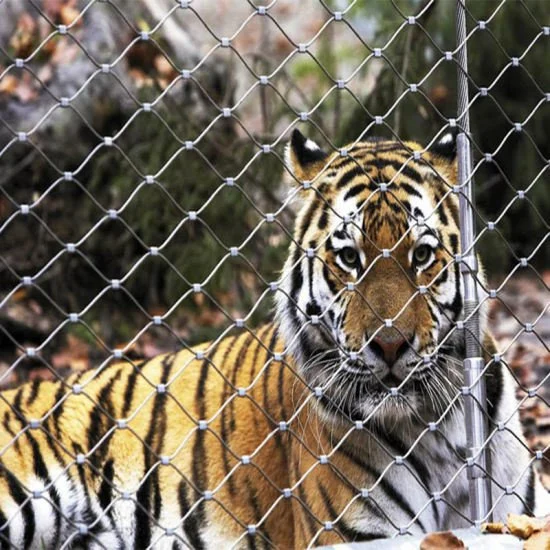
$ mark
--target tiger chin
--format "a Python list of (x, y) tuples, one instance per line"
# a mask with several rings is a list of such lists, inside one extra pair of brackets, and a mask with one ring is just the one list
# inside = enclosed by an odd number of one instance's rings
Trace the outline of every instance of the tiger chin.
[[(461, 396), (463, 337), (455, 327), (463, 315), (463, 291), (459, 268), (452, 258), (460, 251), (458, 197), (451, 191), (457, 177), (454, 135), (447, 134), (427, 150), (414, 142), (365, 140), (330, 155), (295, 130), (287, 150), (287, 167), (296, 182), (291, 192), (301, 204), (290, 249), (276, 292), (276, 320), (259, 328), (235, 327), (222, 339), (136, 363), (117, 360), (59, 382), (33, 382), (0, 394), (0, 548), (42, 548), (74, 547), (120, 549), (165, 548), (294, 548), (422, 533), (469, 525), (467, 445)], [(549, 513), (549, 498), (531, 468), (535, 457), (522, 437), (512, 376), (502, 363), (491, 359), (496, 350), (481, 313), (490, 435), (486, 448), (491, 465), (492, 515), (501, 520), (508, 512)]]

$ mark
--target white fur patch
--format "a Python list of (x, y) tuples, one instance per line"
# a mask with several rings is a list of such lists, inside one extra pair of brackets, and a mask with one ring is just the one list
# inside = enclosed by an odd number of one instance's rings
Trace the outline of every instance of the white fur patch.
[(320, 148), (315, 142), (310, 139), (307, 139), (305, 142), (304, 147), (309, 150), (311, 151), (315, 151), (320, 149)]
[(444, 145), (446, 145), (453, 142), (453, 134), (451, 133), (447, 133), (439, 140), (439, 144)]
[(48, 548), (53, 542), (53, 537), (55, 534), (55, 522), (56, 514), (51, 502), (51, 496), (49, 492), (45, 490), (45, 485), (43, 481), (36, 477), (28, 482), (28, 486), (30, 490), (43, 496), (31, 499), (33, 511), (37, 528), (35, 534), (32, 545), (38, 548), (42, 546)]
[(8, 521), (9, 526), (10, 542), (14, 547), (18, 548), (23, 547), (24, 537), (24, 529), (25, 523), (21, 509), (12, 499), (3, 501), (3, 511)]

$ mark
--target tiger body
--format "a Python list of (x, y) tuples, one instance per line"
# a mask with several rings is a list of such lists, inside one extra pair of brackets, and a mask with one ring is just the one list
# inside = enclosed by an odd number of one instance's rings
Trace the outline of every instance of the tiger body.
[[(456, 195), (448, 192), (448, 182), (456, 181), (456, 167), (444, 151), (424, 152), (417, 143), (361, 142), (349, 148), (350, 156), (327, 155), (296, 133), (289, 150), (289, 166), (300, 181), (317, 181), (301, 192), (304, 204), (297, 218), (295, 238), (278, 288), (276, 321), (257, 329), (235, 328), (224, 339), (135, 364), (120, 361), (70, 378), (64, 383), (34, 382), (3, 393), (0, 405), (0, 540), (3, 548), (105, 547), (110, 549), (243, 547), (294, 548), (431, 531), (469, 525), (468, 471), (464, 413), (460, 403), (462, 338), (453, 328), (463, 313), (461, 280), (452, 256), (459, 253), (458, 209)], [(529, 466), (533, 456), (522, 440), (512, 377), (501, 363), (489, 360), (497, 349), (483, 325), (491, 433), (487, 448), (491, 463), (494, 517), (501, 520), (508, 512), (547, 512), (548, 498)], [(418, 242), (430, 245), (430, 259), (419, 269), (418, 258)], [(429, 164), (410, 159), (412, 151), (422, 151)], [(380, 192), (380, 182), (387, 182), (391, 192)], [(507, 424), (504, 430), (495, 429), (499, 422)]]

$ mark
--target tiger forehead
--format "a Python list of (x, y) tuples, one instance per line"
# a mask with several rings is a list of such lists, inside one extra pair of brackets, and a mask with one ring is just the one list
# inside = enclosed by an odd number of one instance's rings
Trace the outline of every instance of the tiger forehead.
[(404, 216), (411, 213), (410, 198), (424, 200), (434, 193), (426, 193), (422, 184), (430, 179), (430, 187), (434, 187), (433, 183), (432, 172), (426, 162), (413, 160), (410, 149), (405, 149), (400, 143), (379, 141), (374, 143), (362, 142), (354, 146), (345, 157), (334, 157), (318, 186), (318, 196), (337, 215), (343, 217), (351, 213), (350, 208), (363, 209), (374, 216), (382, 210), (389, 210), (394, 214)]
[(434, 174), (431, 155), (427, 152), (421, 152), (420, 146), (412, 141), (407, 144), (391, 141), (377, 141), (375, 142), (360, 142), (333, 155), (329, 163), (326, 175), (332, 182), (336, 183), (336, 190), (343, 188), (356, 176), (364, 175), (366, 180), (371, 184), (390, 183), (395, 183), (395, 188), (407, 182), (422, 183), (426, 177)]

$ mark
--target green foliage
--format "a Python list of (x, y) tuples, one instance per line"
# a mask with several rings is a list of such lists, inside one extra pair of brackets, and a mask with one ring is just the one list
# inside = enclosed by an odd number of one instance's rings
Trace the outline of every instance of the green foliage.
[[(123, 222), (108, 231), (109, 272), (120, 278), (137, 262), (141, 262), (129, 277), (125, 286), (140, 303), (165, 310), (188, 293), (178, 313), (187, 315), (204, 307), (218, 309), (215, 305), (229, 293), (233, 294), (231, 314), (247, 312), (264, 287), (260, 275), (270, 281), (281, 264), (287, 242), (268, 243), (271, 231), (265, 225), (250, 238), (262, 218), (261, 212), (275, 211), (278, 203), (273, 193), (281, 178), (281, 162), (271, 155), (260, 155), (233, 185), (225, 185), (224, 178), (234, 178), (257, 151), (250, 141), (238, 139), (230, 125), (216, 124), (192, 150), (186, 150), (185, 141), (196, 139), (197, 131), (181, 113), (172, 109), (154, 113), (140, 113), (126, 130), (119, 144), (130, 162), (125, 159), (118, 148), (106, 149), (89, 167), (90, 181), (89, 190), (105, 209), (118, 209)], [(105, 248), (105, 234), (99, 231), (90, 236), (88, 247), (96, 253)], [(193, 283), (205, 283), (206, 302), (191, 292)], [(239, 257), (230, 257), (230, 247), (241, 247), (248, 241), (242, 252), (250, 264)], [(143, 258), (150, 247), (158, 247), (158, 255)], [(147, 184), (144, 177), (150, 174), (158, 174), (154, 184)], [(83, 215), (88, 218), (95, 216), (95, 209), (91, 208)], [(198, 338), (205, 335), (198, 329)]]

